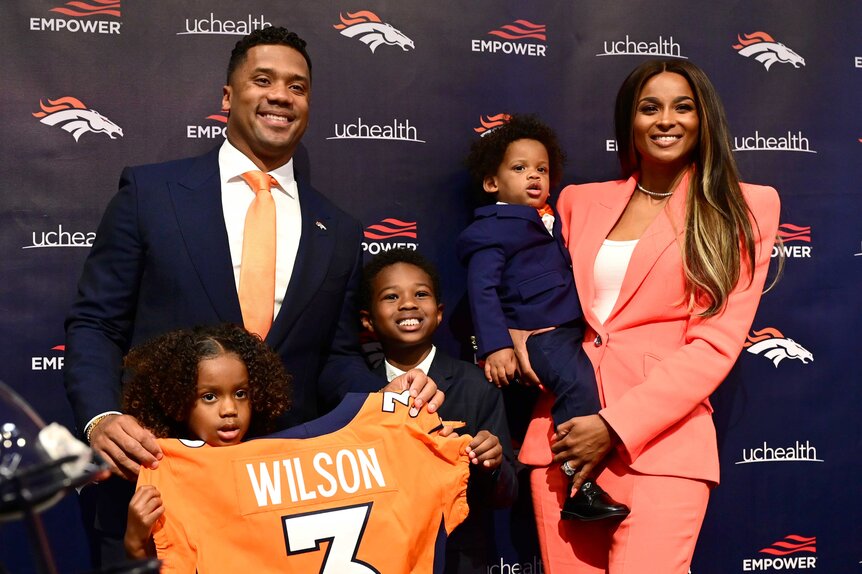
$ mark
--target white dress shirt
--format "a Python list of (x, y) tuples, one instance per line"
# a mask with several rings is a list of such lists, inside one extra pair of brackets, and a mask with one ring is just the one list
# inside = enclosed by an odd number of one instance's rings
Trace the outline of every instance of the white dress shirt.
[[(301, 212), (292, 159), (288, 163), (268, 173), (278, 182), (278, 188), (271, 189), (276, 208), (276, 276), (274, 310), (273, 317), (277, 316), (282, 304), (293, 270), (300, 240), (301, 230)], [(237, 290), (239, 286), (244, 226), (247, 210), (256, 194), (241, 177), (243, 173), (254, 170), (259, 171), (252, 161), (226, 139), (220, 149), (218, 158), (221, 182), (222, 202), (224, 217), (230, 248), (231, 258)]]
[[(419, 363), (415, 368), (420, 370), (427, 375), (436, 353), (436, 347), (432, 345), (431, 350), (424, 360)], [(386, 360), (384, 362), (387, 381), (390, 382), (397, 377), (407, 372), (392, 365)]]

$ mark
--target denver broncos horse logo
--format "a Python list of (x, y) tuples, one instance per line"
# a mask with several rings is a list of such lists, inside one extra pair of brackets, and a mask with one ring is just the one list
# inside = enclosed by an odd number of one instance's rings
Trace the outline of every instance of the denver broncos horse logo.
[(486, 116), (480, 117), (481, 126), (474, 128), (475, 132), (480, 134), (481, 138), (487, 135), (497, 128), (507, 123), (511, 118), (511, 116), (505, 113), (500, 113), (492, 116)]
[(79, 99), (70, 96), (48, 101), (49, 106), (40, 101), (41, 112), (32, 113), (34, 117), (40, 118), (41, 123), (53, 126), (58, 126), (62, 129), (72, 134), (77, 142), (84, 132), (103, 133), (114, 139), (118, 136), (123, 137), (122, 129), (100, 113), (92, 109), (88, 109)]
[(348, 12), (347, 17), (340, 13), (341, 24), (334, 25), (334, 28), (340, 30), (342, 35), (352, 38), (356, 37), (371, 48), (372, 54), (380, 44), (400, 46), (404, 52), (415, 47), (413, 41), (401, 32), (387, 23), (382, 22), (376, 14), (367, 10), (353, 13)]
[(776, 62), (792, 64), (796, 68), (806, 65), (804, 59), (792, 50), (781, 43), (777, 42), (766, 32), (759, 31), (751, 34), (738, 35), (739, 43), (732, 46), (741, 56), (748, 57), (754, 56), (755, 59), (763, 64), (767, 70)]
[(774, 328), (766, 328), (759, 331), (753, 331), (753, 334), (748, 336), (744, 345), (747, 351), (753, 354), (762, 355), (771, 360), (776, 368), (783, 359), (799, 359), (804, 365), (814, 360), (812, 353), (791, 339), (784, 337), (781, 332)]

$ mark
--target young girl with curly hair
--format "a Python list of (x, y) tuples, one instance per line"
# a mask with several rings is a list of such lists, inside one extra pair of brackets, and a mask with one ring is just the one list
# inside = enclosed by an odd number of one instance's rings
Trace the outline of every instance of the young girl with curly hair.
[[(247, 437), (264, 435), (276, 430), (276, 421), (289, 407), (290, 376), (285, 373), (280, 358), (259, 338), (236, 324), (223, 325), (173, 331), (132, 349), (125, 359), (125, 367), (130, 377), (124, 388), (124, 412), (133, 416), (158, 438), (177, 438), (201, 440), (211, 446), (227, 446), (237, 444)], [(153, 526), (164, 511), (159, 492), (154, 486), (146, 485), (138, 489), (130, 502), (125, 541), (126, 551), (130, 557), (140, 558), (152, 555), (151, 536)]]

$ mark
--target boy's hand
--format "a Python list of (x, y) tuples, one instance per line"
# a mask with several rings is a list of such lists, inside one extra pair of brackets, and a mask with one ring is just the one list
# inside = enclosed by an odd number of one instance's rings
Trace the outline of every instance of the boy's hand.
[(415, 399), (411, 408), (411, 416), (416, 416), (424, 404), (429, 413), (435, 412), (443, 403), (446, 395), (438, 389), (436, 383), (421, 370), (415, 368), (397, 377), (384, 387), (381, 391), (401, 392), (410, 389), (410, 396)]
[(515, 373), (518, 365), (513, 348), (503, 348), (489, 354), (485, 360), (484, 370), (486, 379), (498, 387), (507, 386), (515, 377)]
[(150, 541), (154, 524), (164, 514), (164, 508), (159, 491), (153, 485), (144, 485), (137, 489), (129, 504), (126, 532), (124, 542), (127, 555), (131, 558), (142, 559), (149, 556)]
[(503, 452), (502, 447), (498, 438), (486, 430), (481, 430), (476, 435), (473, 440), (467, 447), (467, 452), (470, 458), (470, 463), (480, 465), (483, 469), (491, 471), (497, 468), (502, 464), (503, 456)]

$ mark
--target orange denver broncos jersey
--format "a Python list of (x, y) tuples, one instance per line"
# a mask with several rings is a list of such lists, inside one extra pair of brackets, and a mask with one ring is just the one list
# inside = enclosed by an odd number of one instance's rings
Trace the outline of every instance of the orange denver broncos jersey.
[(141, 469), (137, 485), (152, 484), (160, 491), (166, 511), (153, 531), (158, 555), (164, 562), (162, 573), (277, 572), (335, 574), (394, 574), (442, 572), (446, 535), (467, 517), (466, 491), (470, 462), (465, 452), (470, 436), (439, 437), (440, 417), (422, 409), (416, 418), (409, 417), (409, 393), (400, 393), (350, 394), (329, 415), (274, 435), (228, 447), (211, 447), (199, 441), (158, 439), (165, 456), (156, 470)]

